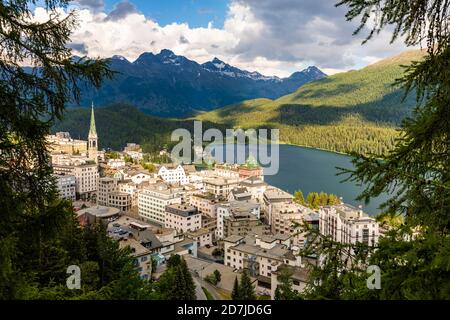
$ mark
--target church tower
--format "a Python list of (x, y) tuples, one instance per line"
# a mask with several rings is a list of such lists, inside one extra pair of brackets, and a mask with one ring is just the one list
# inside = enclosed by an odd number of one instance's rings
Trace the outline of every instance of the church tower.
[(92, 102), (91, 111), (90, 128), (88, 136), (88, 155), (89, 159), (94, 160), (97, 164), (98, 160), (98, 137), (97, 135), (95, 122), (94, 107), (93, 103)]

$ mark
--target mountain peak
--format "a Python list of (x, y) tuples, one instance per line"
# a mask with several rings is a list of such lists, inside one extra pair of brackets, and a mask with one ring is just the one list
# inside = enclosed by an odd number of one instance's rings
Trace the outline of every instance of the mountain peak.
[(224, 62), (216, 57), (215, 56), (211, 62), (214, 63), (222, 63)]
[(146, 63), (151, 62), (155, 60), (155, 55), (151, 52), (143, 52), (134, 62), (135, 64)]
[(158, 55), (158, 56), (167, 57), (175, 56), (174, 52), (168, 49), (162, 49)]
[(124, 61), (129, 62), (124, 56), (118, 55), (113, 55), (111, 58), (111, 59), (116, 60)]
[(315, 79), (316, 80), (326, 77), (327, 75), (318, 68), (315, 66), (308, 66), (308, 67), (302, 70), (302, 71), (295, 72), (288, 78), (293, 79), (298, 79), (306, 77)]

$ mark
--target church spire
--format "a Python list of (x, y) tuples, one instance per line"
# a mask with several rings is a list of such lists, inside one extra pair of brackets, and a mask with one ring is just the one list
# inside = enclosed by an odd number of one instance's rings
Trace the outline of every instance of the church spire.
[(93, 101), (91, 107), (91, 112), (90, 125), (89, 136), (97, 136), (95, 120), (94, 110), (94, 106)]

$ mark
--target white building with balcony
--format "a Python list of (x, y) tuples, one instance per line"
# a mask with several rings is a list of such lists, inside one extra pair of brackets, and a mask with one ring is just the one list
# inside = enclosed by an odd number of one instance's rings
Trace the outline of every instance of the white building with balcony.
[(357, 242), (361, 242), (369, 246), (375, 246), (377, 243), (380, 235), (378, 222), (373, 218), (364, 213), (362, 209), (351, 206), (347, 204), (339, 204), (341, 205), (326, 206), (319, 210), (320, 218), (319, 229), (321, 234), (332, 237), (331, 238), (335, 241), (343, 243), (354, 244)]

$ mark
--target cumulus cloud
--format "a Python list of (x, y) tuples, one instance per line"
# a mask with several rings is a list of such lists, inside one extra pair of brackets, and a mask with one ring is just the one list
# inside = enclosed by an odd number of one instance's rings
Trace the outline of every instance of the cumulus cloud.
[[(339, 70), (360, 67), (363, 62), (362, 57), (369, 56), (381, 58), (403, 51), (406, 47), (399, 41), (389, 47), (390, 31), (384, 31), (365, 46), (360, 46), (365, 36), (364, 32), (356, 37), (351, 34), (357, 27), (357, 22), (346, 22), (345, 17), (346, 7), (334, 7), (334, 1), (326, 0), (304, 0), (300, 3), (296, 0), (235, 0), (230, 7), (230, 15), (227, 22), (230, 26), (241, 24), (243, 34), (238, 46), (234, 49), (234, 53), (240, 55), (242, 59), (251, 59), (256, 56), (262, 56), (270, 60), (289, 62), (310, 62), (325, 68)], [(258, 29), (244, 29), (250, 24), (264, 26)], [(244, 11), (247, 18), (247, 21), (240, 16)]]
[(72, 47), (75, 53), (106, 57), (121, 55), (132, 61), (144, 52), (156, 53), (166, 48), (201, 63), (216, 57), (238, 67), (268, 75), (286, 76), (310, 65), (315, 65), (329, 73), (333, 73), (358, 68), (404, 50), (405, 46), (399, 41), (392, 45), (388, 45), (391, 35), (390, 31), (383, 31), (373, 40), (361, 47), (364, 36), (351, 36), (357, 25), (345, 21), (345, 8), (334, 8), (334, 1), (326, 0), (242, 0), (231, 0), (223, 27), (215, 27), (211, 21), (207, 27), (190, 27), (187, 23), (175, 22), (163, 26), (143, 14), (131, 3), (125, 0), (116, 4), (113, 10), (108, 13), (97, 9), (103, 1), (78, 0), (79, 3), (91, 3), (91, 7), (79, 11), (80, 27), (72, 36)]

